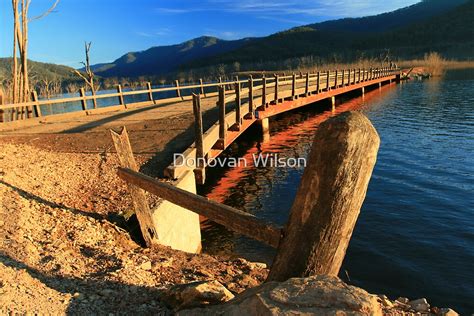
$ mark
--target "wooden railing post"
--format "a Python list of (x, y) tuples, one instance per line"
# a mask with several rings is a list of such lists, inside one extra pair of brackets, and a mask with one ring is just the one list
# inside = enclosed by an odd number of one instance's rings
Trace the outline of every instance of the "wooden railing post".
[(183, 99), (181, 95), (180, 85), (179, 84), (179, 80), (175, 80), (176, 94), (177, 97)]
[(320, 71), (318, 71), (317, 74), (316, 89), (316, 93), (319, 94), (320, 92)]
[[(156, 226), (153, 219), (152, 213), (149, 207), (146, 196), (143, 190), (134, 185), (127, 182), (127, 185), (132, 198), (134, 210), (137, 217), (142, 234), (146, 244), (149, 248), (153, 244), (158, 243), (158, 236), (156, 232)], [(121, 167), (133, 170), (134, 171), (138, 171), (138, 166), (134, 158), (127, 131), (125, 127), (123, 127), (121, 132), (117, 133), (111, 130), (111, 134)]]
[(337, 276), (339, 271), (364, 199), (375, 162), (380, 142), (379, 136), (369, 120), (360, 112), (347, 112), (329, 119), (320, 125), (316, 133), (308, 160), (290, 214), (289, 220), (286, 226), (268, 277), (266, 281), (283, 281), (293, 277), (305, 277), (315, 275), (328, 275)]
[(119, 105), (124, 106), (124, 108), (126, 108), (125, 101), (124, 103), (124, 98), (122, 88), (120, 84), (118, 84), (117, 87), (117, 91), (118, 95)]
[(80, 88), (79, 93), (80, 93), (80, 97), (82, 98), (81, 100), (82, 110), (87, 110), (87, 102), (85, 90), (84, 88)]
[(205, 98), (206, 96), (203, 84), (203, 79), (201, 78), (199, 79), (200, 89), (200, 94), (204, 96)]
[(344, 79), (345, 74), (345, 70), (343, 68), (342, 73), (342, 81), (341, 86), (344, 87), (345, 83), (345, 77)]
[(40, 117), (42, 116), (41, 110), (40, 106), (38, 102), (38, 96), (36, 91), (34, 89), (31, 94), (32, 101), (35, 102), (34, 107), (34, 112), (33, 116)]
[(328, 70), (326, 76), (327, 74), (326, 83), (326, 91), (330, 91), (331, 90), (330, 83), (330, 70)]
[(193, 111), (195, 123), (194, 126), (195, 136), (196, 158), (195, 156), (196, 165), (194, 171), (195, 179), (198, 184), (204, 184), (205, 180), (204, 150), (203, 145), (203, 128), (201, 107), (200, 96), (193, 93)]
[(221, 149), (225, 149), (227, 127), (225, 119), (226, 112), (225, 105), (226, 107), (225, 100), (225, 85), (222, 85), (218, 87), (219, 91), (219, 98), (218, 102), (219, 112), (219, 139), (216, 144), (216, 148)]
[(147, 82), (146, 84), (148, 92), (148, 97), (149, 101), (154, 103), (154, 100), (152, 90), (151, 82)]
[(335, 70), (335, 75), (334, 88), (336, 89), (338, 86), (338, 70)]
[(305, 96), (308, 96), (309, 94), (309, 72), (307, 72), (306, 75), (305, 90)]
[(267, 91), (266, 78), (264, 73), (263, 75), (262, 78), (262, 107), (264, 111), (268, 106), (266, 97)]
[(361, 81), (361, 70), (359, 67), (358, 72), (358, 76), (357, 83), (360, 83)]
[(241, 87), (239, 83), (237, 81), (235, 84), (235, 89), (236, 101), (235, 99), (236, 105), (236, 126), (237, 130), (240, 130), (242, 124), (241, 105)]
[(253, 79), (252, 75), (250, 75), (248, 80), (249, 80), (248, 86), (249, 94), (248, 100), (249, 106), (249, 117), (252, 118), (253, 118), (255, 113), (254, 109), (253, 90), (254, 86)]
[(278, 74), (274, 74), (275, 87), (274, 90), (274, 100), (275, 104), (278, 104), (278, 91), (279, 93), (278, 89), (279, 83), (279, 78)]
[(296, 97), (295, 92), (296, 94), (296, 75), (297, 74), (293, 73), (292, 78), (292, 93), (291, 98), (294, 100)]

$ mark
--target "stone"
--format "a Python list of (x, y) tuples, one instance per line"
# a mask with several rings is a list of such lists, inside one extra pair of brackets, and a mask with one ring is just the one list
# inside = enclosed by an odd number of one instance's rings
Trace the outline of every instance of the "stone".
[(177, 310), (221, 303), (231, 300), (234, 296), (230, 291), (217, 281), (213, 280), (214, 281), (200, 281), (184, 284), (175, 285), (165, 292), (162, 299), (167, 305)]
[(404, 304), (408, 304), (409, 300), (408, 298), (404, 297), (400, 297), (395, 300)]
[(321, 315), (382, 315), (382, 309), (377, 297), (360, 288), (348, 285), (335, 276), (319, 275), (306, 278), (293, 278), (283, 282), (268, 282), (256, 288), (249, 289), (225, 304), (213, 306), (203, 309), (182, 310), (177, 315), (214, 315), (218, 314), (227, 315)]
[(380, 301), (384, 307), (391, 308), (395, 305), (390, 301), (386, 295), (378, 295), (380, 300)]
[(422, 299), (418, 299), (410, 301), (408, 303), (412, 309), (416, 311), (417, 312), (429, 312), (430, 306), (425, 298), (420, 298)]
[(445, 316), (458, 316), (459, 314), (455, 311), (449, 308), (442, 308), (438, 311), (440, 312), (436, 315)]
[(140, 266), (140, 268), (143, 270), (151, 270), (152, 268), (152, 263), (149, 261), (147, 261), (143, 263)]

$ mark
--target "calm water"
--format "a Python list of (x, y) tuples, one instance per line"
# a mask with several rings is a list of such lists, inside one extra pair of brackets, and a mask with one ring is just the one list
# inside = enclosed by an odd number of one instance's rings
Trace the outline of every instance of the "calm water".
[[(474, 312), (474, 72), (470, 70), (449, 71), (442, 79), (410, 82), (400, 85), (394, 85), (367, 93), (364, 99), (358, 97), (338, 105), (338, 111), (361, 110), (369, 117), (380, 134), (381, 144), (378, 159), (363, 207), (341, 271), (341, 278), (374, 293), (384, 293), (393, 298), (404, 296), (412, 298), (426, 297), (433, 305), (452, 307), (464, 314)], [(299, 169), (266, 168), (249, 166), (245, 168), (215, 169), (209, 171), (209, 184), (199, 190), (208, 197), (280, 224), (286, 222), (303, 170)], [(235, 157), (245, 157), (251, 162), (253, 152), (276, 152), (282, 157), (305, 157), (308, 153), (314, 133), (319, 123), (331, 115), (321, 102), (307, 109), (272, 119), (270, 139), (262, 139), (257, 129), (250, 130), (224, 154)], [(275, 251), (259, 243), (232, 233), (219, 226), (210, 225), (204, 234), (204, 246), (206, 252), (234, 254), (254, 260), (271, 262)]]

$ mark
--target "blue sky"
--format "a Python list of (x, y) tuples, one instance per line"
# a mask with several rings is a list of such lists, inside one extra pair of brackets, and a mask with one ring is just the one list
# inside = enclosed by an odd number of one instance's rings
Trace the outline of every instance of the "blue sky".
[[(30, 23), (29, 50), (30, 59), (79, 67), (79, 63), (84, 57), (83, 49), (84, 41), (92, 41), (91, 58), (93, 63), (110, 62), (127, 52), (143, 50), (155, 46), (174, 44), (203, 35), (210, 35), (225, 39), (233, 39), (263, 36), (293, 27), (337, 18), (366, 16), (391, 11), (420, 1), (418, 0), (393, 0), (389, 1), (371, 0), (307, 0), (303, 1), (289, 0), (236, 0), (167, 0), (61, 0), (54, 12), (41, 20), (35, 20)], [(0, 57), (11, 56), (12, 44), (12, 17), (11, 0), (0, 0)], [(31, 0), (30, 16), (39, 15), (55, 1), (51, 0)]]

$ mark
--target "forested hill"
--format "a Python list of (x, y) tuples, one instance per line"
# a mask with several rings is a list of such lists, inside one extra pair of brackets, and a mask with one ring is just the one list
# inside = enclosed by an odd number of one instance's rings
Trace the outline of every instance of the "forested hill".
[(357, 18), (348, 18), (312, 24), (277, 33), (266, 37), (229, 41), (225, 41), (212, 37), (201, 37), (177, 45), (154, 47), (144, 51), (128, 53), (112, 63), (96, 65), (95, 70), (98, 75), (106, 77), (117, 76), (136, 77), (142, 75), (161, 75), (180, 71), (184, 72), (195, 69), (210, 71), (218, 65), (226, 67), (226, 71), (265, 68), (269, 69), (285, 67), (284, 60), (308, 57), (319, 63), (349, 61), (361, 58), (374, 58), (390, 52), (392, 58), (418, 58), (431, 51), (438, 51), (446, 57), (455, 58), (468, 58), (473, 56), (473, 40), (472, 11), (474, 0), (425, 0), (416, 4), (390, 12), (372, 16)]

